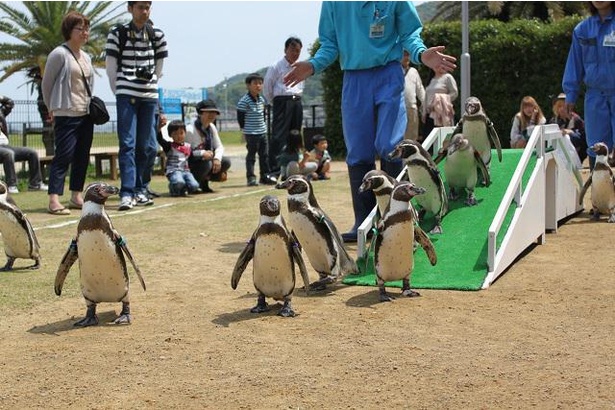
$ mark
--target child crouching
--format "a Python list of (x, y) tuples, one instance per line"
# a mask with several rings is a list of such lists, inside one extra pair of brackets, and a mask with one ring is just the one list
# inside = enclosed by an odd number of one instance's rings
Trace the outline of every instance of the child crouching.
[(161, 130), (165, 124), (161, 121), (157, 135), (157, 139), (164, 151), (167, 159), (165, 173), (166, 176), (169, 181), (169, 191), (171, 196), (175, 197), (180, 196), (184, 196), (188, 193), (192, 194), (201, 192), (198, 183), (190, 171), (188, 163), (188, 159), (191, 153), (191, 147), (189, 143), (185, 142), (186, 128), (185, 124), (180, 120), (174, 120), (169, 123), (167, 128), (169, 136), (172, 138), (172, 142), (163, 138)]

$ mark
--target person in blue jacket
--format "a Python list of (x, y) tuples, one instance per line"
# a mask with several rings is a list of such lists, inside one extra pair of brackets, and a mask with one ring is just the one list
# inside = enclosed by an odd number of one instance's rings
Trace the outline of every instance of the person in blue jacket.
[(415, 64), (422, 63), (433, 69), (440, 68), (447, 72), (456, 68), (456, 58), (443, 53), (445, 46), (426, 48), (420, 36), (422, 24), (414, 6), (409, 2), (382, 1), (376, 2), (326, 2), (322, 4), (319, 25), (319, 35), (320, 47), (314, 56), (308, 60), (294, 63), (284, 79), (286, 86), (301, 82), (311, 75), (321, 72), (338, 59), (344, 74), (342, 94), (342, 125), (347, 154), (346, 161), (348, 168), (355, 221), (350, 231), (341, 235), (345, 242), (357, 242), (357, 229), (375, 205), (375, 199), (372, 192), (358, 193), (364, 175), (375, 168), (376, 157), (380, 157), (380, 167), (390, 175), (397, 176), (403, 167), (401, 161), (387, 161), (387, 156), (402, 139), (407, 125), (405, 105), (403, 99), (404, 73), (400, 63), (404, 48), (409, 51), (411, 60)]
[[(615, 145), (615, 22), (613, 10), (613, 2), (607, 1), (592, 1), (590, 6), (591, 16), (581, 22), (575, 27), (564, 73), (562, 83), (563, 89), (566, 95), (566, 106), (569, 113), (573, 112), (574, 106), (580, 94), (581, 84), (586, 84), (584, 112), (587, 143), (589, 147), (598, 142), (603, 142), (612, 150)], [(592, 170), (595, 162), (595, 152), (588, 150), (590, 165)]]

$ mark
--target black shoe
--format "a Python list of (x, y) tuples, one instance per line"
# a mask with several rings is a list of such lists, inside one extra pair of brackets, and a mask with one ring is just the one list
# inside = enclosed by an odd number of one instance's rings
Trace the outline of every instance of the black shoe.
[(247, 186), (258, 186), (258, 182), (257, 182), (256, 178), (249, 178), (247, 182)]
[(356, 230), (355, 232), (350, 231), (350, 232), (343, 233), (341, 234), (343, 242), (346, 243), (356, 243), (357, 241), (357, 234)]
[(200, 188), (203, 193), (211, 193), (215, 192), (209, 187), (209, 181), (204, 181), (200, 186)]
[(277, 180), (274, 176), (268, 175), (264, 176), (266, 177), (261, 177), (260, 182), (260, 184), (267, 185), (273, 185), (277, 184)]
[(156, 198), (160, 197), (160, 194), (155, 191), (154, 191), (148, 187), (146, 188), (147, 192), (147, 194), (150, 198)]

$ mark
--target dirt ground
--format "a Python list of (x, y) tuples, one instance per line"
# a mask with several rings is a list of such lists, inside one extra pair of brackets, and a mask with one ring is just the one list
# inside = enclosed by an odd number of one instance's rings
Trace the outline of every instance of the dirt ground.
[[(125, 235), (149, 286), (144, 293), (131, 268), (133, 325), (127, 326), (108, 325), (120, 311), (120, 303), (99, 305), (100, 326), (77, 330), (72, 324), (85, 314), (85, 304), (78, 291), (78, 268), (73, 267), (61, 298), (52, 294), (55, 271), (76, 225), (61, 226), (55, 218), (42, 213), (30, 215), (38, 234), (46, 253), (42, 270), (19, 274), (42, 279), (50, 294), (28, 308), (4, 311), (0, 321), (0, 409), (46, 408), (275, 409), (350, 409), (383, 408), (433, 409), (474, 408), (615, 409), (614, 318), (615, 270), (612, 256), (614, 227), (604, 221), (591, 223), (584, 212), (561, 226), (557, 233), (549, 234), (545, 245), (533, 247), (487, 290), (473, 292), (422, 290), (420, 298), (398, 299), (392, 303), (378, 303), (377, 288), (337, 285), (325, 293), (306, 296), (298, 289), (293, 297), (296, 318), (280, 318), (275, 305), (269, 313), (257, 315), (248, 311), (257, 302), (249, 265), (236, 291), (230, 288), (230, 274), (238, 255), (257, 224), (257, 200), (266, 193), (285, 194), (265, 187), (246, 189), (243, 175), (236, 172), (216, 193), (183, 199), (160, 198), (154, 207), (121, 214), (109, 207), (116, 228)], [(336, 162), (332, 181), (318, 182), (317, 193), (322, 206), (343, 231), (350, 225), (351, 211), (342, 199), (349, 199), (344, 165)]]

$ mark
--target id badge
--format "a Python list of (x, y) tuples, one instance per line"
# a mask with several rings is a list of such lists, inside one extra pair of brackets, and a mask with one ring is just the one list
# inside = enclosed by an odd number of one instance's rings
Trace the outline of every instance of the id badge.
[(604, 38), (603, 42), (603, 46), (608, 47), (615, 47), (615, 32), (613, 32), (609, 35), (606, 35)]
[(369, 37), (372, 38), (381, 38), (384, 36), (384, 32), (385, 28), (383, 23), (379, 22), (375, 23), (370, 24), (370, 30)]

